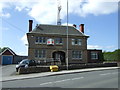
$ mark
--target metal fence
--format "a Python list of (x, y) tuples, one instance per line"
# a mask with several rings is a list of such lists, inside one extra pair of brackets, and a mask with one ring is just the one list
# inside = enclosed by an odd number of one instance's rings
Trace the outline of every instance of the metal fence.
[(61, 61), (60, 58), (55, 59), (53, 58), (45, 58), (41, 60), (37, 60), (37, 64), (40, 65), (61, 65)]

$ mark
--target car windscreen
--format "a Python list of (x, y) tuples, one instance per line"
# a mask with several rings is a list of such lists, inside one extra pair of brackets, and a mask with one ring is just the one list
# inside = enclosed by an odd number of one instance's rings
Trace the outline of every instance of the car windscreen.
[(28, 64), (30, 62), (28, 60), (24, 60), (19, 63), (21, 64)]

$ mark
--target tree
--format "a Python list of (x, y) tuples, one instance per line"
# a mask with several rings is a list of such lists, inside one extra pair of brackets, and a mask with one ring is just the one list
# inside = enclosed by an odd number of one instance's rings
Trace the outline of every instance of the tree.
[(0, 46), (0, 54), (2, 52), (2, 48)]
[(103, 52), (104, 58), (104, 60), (109, 61), (120, 61), (120, 49), (118, 49), (112, 52)]
[(1, 48), (0, 46), (0, 53), (4, 51), (6, 49), (10, 47), (5, 47)]
[(6, 49), (10, 47), (3, 47), (2, 50), (2, 52)]

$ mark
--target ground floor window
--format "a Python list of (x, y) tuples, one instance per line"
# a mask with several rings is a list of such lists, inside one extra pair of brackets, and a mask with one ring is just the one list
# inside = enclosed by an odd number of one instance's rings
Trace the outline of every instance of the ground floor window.
[(98, 59), (98, 53), (96, 52), (91, 52), (91, 59)]
[(72, 58), (75, 59), (82, 59), (82, 52), (80, 51), (72, 51)]
[(38, 58), (45, 58), (46, 56), (46, 51), (44, 50), (40, 50), (36, 49), (35, 52), (35, 57)]

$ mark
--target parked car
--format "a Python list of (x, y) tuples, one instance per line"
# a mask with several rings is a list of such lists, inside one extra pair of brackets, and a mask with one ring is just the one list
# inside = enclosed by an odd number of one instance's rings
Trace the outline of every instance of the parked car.
[(36, 61), (34, 60), (24, 59), (17, 65), (16, 66), (16, 72), (18, 72), (18, 69), (21, 67), (27, 67), (32, 66), (36, 66)]

